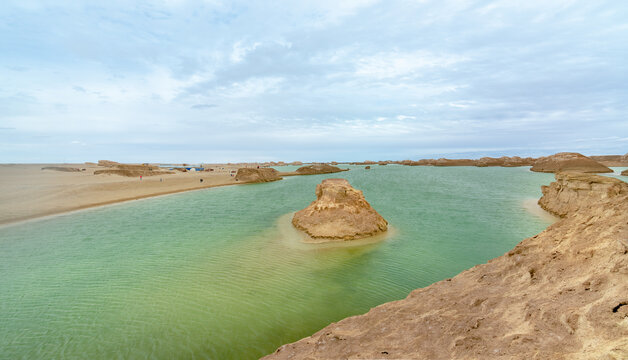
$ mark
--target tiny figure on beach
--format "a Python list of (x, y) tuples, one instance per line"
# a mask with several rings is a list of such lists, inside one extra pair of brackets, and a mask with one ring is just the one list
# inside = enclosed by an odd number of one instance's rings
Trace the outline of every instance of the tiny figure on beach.
[(142, 180), (142, 175), (140, 175), (140, 180)]

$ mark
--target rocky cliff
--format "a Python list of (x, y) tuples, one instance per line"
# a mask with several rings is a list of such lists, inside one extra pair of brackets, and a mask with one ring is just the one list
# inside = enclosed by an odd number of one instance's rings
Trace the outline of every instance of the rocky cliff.
[(538, 204), (544, 209), (554, 214), (562, 217), (598, 202), (602, 202), (621, 195), (628, 195), (628, 184), (618, 179), (602, 176), (579, 173), (571, 173), (558, 173), (555, 175), (556, 181), (547, 186), (542, 186), (542, 191), (543, 195)]
[(578, 153), (574, 153), (562, 152), (550, 156), (538, 158), (534, 163), (530, 170), (537, 172), (547, 172), (552, 173), (568, 171), (572, 171), (588, 173), (609, 173), (614, 171), (590, 158)]
[[(591, 175), (575, 177), (559, 175), (559, 180), (543, 193), (554, 209), (566, 209), (565, 217), (537, 235), (524, 240), (505, 255), (465, 271), (454, 277), (414, 291), (404, 300), (383, 304), (363, 315), (351, 317), (330, 325), (311, 336), (281, 347), (266, 359), (558, 359), (628, 359), (628, 195), (623, 191), (605, 191), (610, 186)], [(561, 203), (572, 199), (559, 194), (564, 191), (577, 193), (579, 206), (573, 207)], [(601, 192), (607, 196), (587, 194)]]
[(269, 182), (280, 180), (282, 179), (277, 170), (270, 168), (241, 168), (237, 170), (235, 178), (237, 181), (244, 182), (252, 183)]
[(346, 179), (325, 179), (316, 188), (317, 199), (304, 209), (295, 213), (292, 222), (295, 227), (305, 232), (314, 239), (341, 240), (349, 240), (367, 237), (383, 232), (387, 230), (387, 221), (376, 211), (371, 206), (365, 199), (362, 191), (354, 189)]

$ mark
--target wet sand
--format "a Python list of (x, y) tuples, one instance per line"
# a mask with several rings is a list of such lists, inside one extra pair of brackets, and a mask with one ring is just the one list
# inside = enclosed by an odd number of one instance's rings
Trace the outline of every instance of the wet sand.
[[(211, 172), (183, 172), (139, 178), (100, 174), (95, 176), (93, 171), (105, 168), (94, 165), (78, 164), (0, 164), (0, 224), (6, 224), (80, 209), (178, 192), (228, 185), (237, 184), (230, 172), (242, 166), (232, 165), (210, 165), (209, 168), (216, 168)], [(80, 172), (65, 172), (41, 169), (50, 166), (85, 168)]]

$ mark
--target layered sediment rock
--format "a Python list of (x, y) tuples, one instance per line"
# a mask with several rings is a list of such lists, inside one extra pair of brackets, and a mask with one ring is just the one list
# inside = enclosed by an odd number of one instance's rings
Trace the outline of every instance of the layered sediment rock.
[(94, 171), (94, 175), (100, 175), (105, 174), (112, 175), (116, 175), (128, 177), (145, 177), (168, 174), (172, 174), (175, 172), (163, 170), (157, 166), (149, 165), (123, 164), (105, 160), (100, 160), (98, 165), (108, 167), (110, 169), (98, 170)]
[(270, 182), (275, 181), (283, 179), (282, 178), (277, 170), (270, 168), (241, 168), (237, 170), (235, 178), (238, 181), (251, 183)]
[(542, 191), (543, 195), (538, 203), (542, 208), (554, 214), (562, 217), (598, 202), (602, 202), (620, 195), (628, 195), (628, 184), (618, 179), (603, 176), (580, 173), (568, 173), (558, 173), (555, 175), (556, 181), (547, 186), (542, 186)]
[(608, 173), (614, 171), (590, 158), (578, 153), (561, 152), (550, 156), (538, 158), (534, 163), (530, 171), (554, 173), (558, 172), (571, 171), (589, 173)]
[(626, 176), (628, 176), (628, 169), (623, 171), (622, 170), (621, 175)]
[(508, 157), (504, 156), (499, 158), (485, 157), (478, 159), (449, 159), (445, 158), (433, 159), (422, 159), (417, 161), (407, 160), (398, 162), (399, 164), (413, 166), (473, 166), (482, 167), (497, 166), (506, 167), (527, 166), (531, 166), (536, 159), (532, 158), (522, 158), (517, 156), (513, 157)]
[(624, 155), (610, 155), (594, 156), (590, 156), (590, 158), (606, 166), (614, 166), (619, 167), (628, 166), (628, 153)]
[(297, 174), (302, 175), (326, 174), (330, 173), (334, 173), (343, 171), (347, 171), (345, 169), (341, 169), (335, 166), (330, 165), (326, 164), (314, 164), (298, 168), (296, 171)]
[[(406, 299), (384, 304), (374, 308), (364, 315), (351, 317), (328, 326), (311, 336), (292, 344), (282, 346), (266, 359), (338, 359), (342, 358), (447, 359), (628, 359), (628, 196), (622, 191), (612, 192), (606, 198), (586, 192), (600, 193), (598, 187), (607, 188), (596, 176), (564, 177), (560, 176), (562, 184), (551, 184), (550, 188), (560, 188), (578, 193), (578, 208), (559, 203), (572, 199), (559, 196), (559, 191), (546, 191), (547, 203), (554, 203), (553, 208), (566, 208), (564, 218), (537, 235), (524, 240), (505, 255), (465, 271), (454, 277), (414, 291)], [(569, 181), (591, 183), (590, 189), (575, 185), (575, 191)]]
[(316, 195), (317, 199), (304, 209), (295, 213), (292, 222), (295, 227), (305, 232), (314, 239), (343, 240), (350, 240), (372, 236), (387, 230), (387, 221), (378, 213), (371, 206), (365, 199), (362, 191), (354, 189), (346, 179), (326, 179), (316, 187)]
[(78, 172), (85, 171), (85, 169), (69, 167), (61, 167), (52, 166), (48, 167), (42, 167), (41, 170), (48, 170), (64, 172)]

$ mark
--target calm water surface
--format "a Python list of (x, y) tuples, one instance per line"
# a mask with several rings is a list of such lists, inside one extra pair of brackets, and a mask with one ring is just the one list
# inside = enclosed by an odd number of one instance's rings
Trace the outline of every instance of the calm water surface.
[[(383, 302), (405, 298), (411, 290), (454, 275), (467, 268), (503, 254), (524, 238), (540, 232), (551, 220), (532, 213), (523, 206), (526, 199), (540, 198), (540, 185), (552, 182), (553, 174), (531, 173), (527, 168), (415, 167), (374, 165), (371, 170), (350, 166), (354, 170), (338, 174), (292, 177), (279, 182), (217, 188), (131, 202), (0, 228), (0, 358), (5, 359), (109, 359), (113, 358), (196, 359), (254, 359), (271, 352), (284, 343), (295, 341), (347, 316), (363, 313)], [(389, 222), (394, 230), (388, 240), (370, 245), (334, 248), (301, 245), (278, 219), (304, 207), (314, 199), (314, 186), (330, 176), (347, 178)]]

